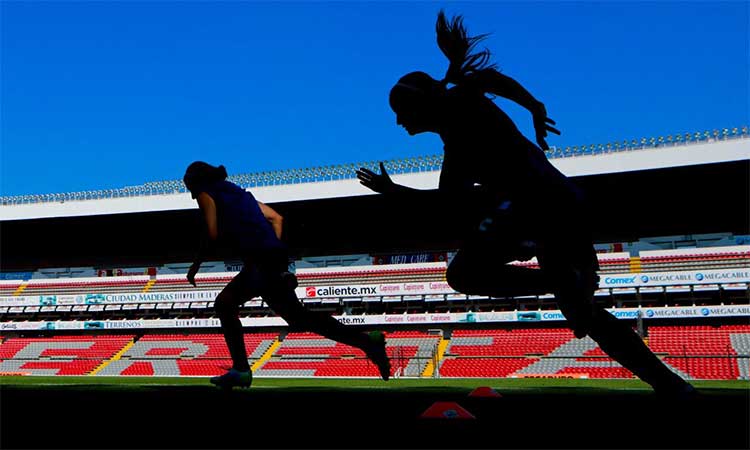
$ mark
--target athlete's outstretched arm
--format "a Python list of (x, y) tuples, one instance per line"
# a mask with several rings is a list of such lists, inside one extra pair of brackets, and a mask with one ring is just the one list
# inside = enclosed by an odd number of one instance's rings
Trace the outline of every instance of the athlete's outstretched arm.
[(382, 162), (380, 162), (380, 169), (381, 173), (377, 174), (366, 168), (362, 167), (356, 171), (357, 177), (362, 185), (376, 192), (384, 194), (417, 194), (423, 191), (422, 190), (400, 185), (393, 182), (387, 172)]
[[(446, 201), (461, 201), (465, 196), (479, 193), (483, 191), (474, 185), (470, 180), (466, 179), (459, 174), (451, 163), (451, 159), (445, 158), (444, 159), (441, 169), (438, 191), (445, 197)], [(381, 173), (377, 174), (366, 168), (361, 168), (356, 172), (361, 184), (376, 192), (386, 194), (396, 194), (419, 195), (428, 191), (414, 188), (397, 184), (392, 181), (381, 161), (380, 166)]]
[(264, 217), (269, 221), (278, 239), (281, 239), (282, 232), (283, 226), (283, 218), (280, 214), (270, 207), (259, 201), (258, 200), (258, 204)]
[(472, 75), (473, 80), (487, 89), (487, 91), (513, 101), (527, 109), (533, 114), (537, 111), (538, 107), (541, 103), (519, 83), (514, 79), (495, 70), (483, 70)]
[(531, 95), (522, 85), (512, 78), (505, 75), (495, 70), (483, 70), (473, 75), (475, 81), (485, 88), (491, 93), (513, 101), (522, 106), (531, 112), (533, 118), (537, 142), (542, 149), (548, 150), (549, 148), (545, 140), (548, 131), (560, 135), (560, 131), (550, 125), (555, 125), (555, 121), (547, 117), (547, 113), (544, 104)]
[(218, 237), (218, 231), (216, 209), (215, 201), (206, 192), (201, 192), (197, 197), (197, 201), (204, 218), (205, 232), (200, 234), (199, 241), (199, 247), (193, 262), (187, 273), (187, 280), (195, 287), (195, 276), (199, 269), (205, 254), (211, 242), (215, 241)]

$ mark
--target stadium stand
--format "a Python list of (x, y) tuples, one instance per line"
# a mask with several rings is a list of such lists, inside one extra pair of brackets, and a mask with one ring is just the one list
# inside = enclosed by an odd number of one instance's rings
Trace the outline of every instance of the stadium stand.
[[(168, 318), (214, 318), (213, 298), (237, 272), (208, 272), (199, 274), (197, 287), (190, 286), (183, 274), (138, 275), (68, 278), (32, 278), (28, 280), (0, 280), (0, 324), (39, 320), (122, 320)], [(452, 291), (445, 281), (446, 262), (372, 265), (319, 268), (302, 268), (297, 271), (300, 287), (297, 294), (309, 308), (339, 315), (392, 314), (424, 312), (433, 313), (499, 311), (555, 310), (557, 306), (552, 295), (527, 296), (505, 299), (462, 295)], [(675, 250), (641, 250), (638, 256), (630, 256), (629, 252), (600, 253), (600, 288), (596, 293), (597, 301), (607, 308), (645, 308), (670, 305), (677, 306), (748, 305), (748, 282), (734, 282), (729, 278), (711, 278), (711, 271), (725, 271), (730, 275), (750, 269), (750, 245), (686, 248)], [(690, 284), (645, 282), (636, 284), (634, 274), (649, 275), (669, 273), (679, 277), (688, 274), (703, 278)], [(274, 316), (273, 312), (259, 298), (247, 300), (240, 313), (246, 317)], [(357, 295), (333, 295), (330, 286), (369, 286), (378, 291)], [(536, 269), (536, 259), (512, 264)], [(306, 296), (307, 290), (314, 288), (318, 295)]]
[[(362, 351), (310, 333), (294, 333), (288, 335), (270, 360), (257, 373), (261, 376), (378, 376), (378, 369), (367, 359)], [(388, 335), (387, 351), (396, 370), (404, 376), (420, 376), (430, 359), (434, 356), (439, 337), (423, 332), (395, 332)]]
[(54, 279), (32, 279), (25, 283), (25, 287), (23, 291), (23, 295), (45, 295), (52, 294), (57, 295), (91, 293), (124, 292), (142, 292), (150, 278), (147, 274), (140, 276), (104, 277), (97, 277)]
[[(605, 355), (591, 338), (576, 339), (569, 330), (562, 328), (518, 328), (498, 329), (453, 329), (445, 354), (439, 352), (440, 336), (424, 331), (396, 331), (388, 333), (387, 348), (396, 376), (407, 377), (433, 376), (448, 377), (541, 377), (632, 378), (632, 374)], [(185, 334), (146, 334), (139, 338), (135, 336), (58, 336), (51, 338), (7, 338), (0, 345), (0, 372), (24, 372), (36, 375), (112, 375), (207, 376), (221, 373), (232, 364), (221, 335), (214, 333), (189, 333)], [(678, 373), (692, 379), (750, 379), (750, 325), (705, 326), (701, 325), (656, 325), (649, 328), (648, 346)], [(245, 338), (249, 359), (257, 377), (379, 377), (376, 367), (358, 350), (311, 333), (290, 333), (280, 341), (277, 333), (248, 333)], [(436, 375), (425, 369), (436, 362), (439, 368)]]
[(5, 297), (14, 295), (25, 282), (20, 280), (0, 280), (0, 297)]
[[(183, 335), (169, 334), (148, 334), (137, 340), (134, 345), (125, 351), (120, 359), (112, 362), (96, 373), (101, 376), (116, 375), (204, 376), (221, 374), (233, 364), (222, 335), (218, 334), (195, 333)], [(245, 335), (245, 344), (248, 357), (252, 364), (259, 360), (277, 339), (278, 335), (273, 333), (254, 333)]]
[(433, 263), (386, 265), (351, 267), (344, 269), (319, 268), (299, 269), (297, 275), (301, 286), (320, 284), (360, 284), (383, 283), (414, 282), (445, 281), (445, 263)]
[(669, 327), (659, 326), (651, 327), (649, 333), (649, 344), (654, 352), (666, 354), (665, 361), (696, 379), (748, 379), (749, 370), (748, 365), (750, 354), (750, 325), (723, 325), (719, 327), (702, 326), (694, 325)]
[(641, 271), (645, 272), (656, 271), (701, 270), (732, 268), (750, 268), (750, 246), (727, 246), (723, 247), (717, 247), (686, 249), (640, 251), (640, 261)]
[[(188, 289), (195, 289), (187, 280), (184, 274), (178, 275), (159, 275), (154, 278), (154, 281), (147, 292), (174, 291)], [(199, 273), (196, 277), (197, 288), (208, 290), (222, 289), (232, 278), (236, 273), (217, 273), (203, 274)]]
[[(622, 273), (632, 271), (632, 258), (628, 252), (617, 252), (615, 253), (601, 253), (597, 254), (600, 266), (600, 273)], [(515, 266), (534, 269), (538, 269), (539, 265), (536, 257), (535, 257), (527, 261), (515, 261), (508, 263)]]
[(39, 375), (88, 375), (106, 360), (112, 358), (132, 340), (134, 336), (125, 336), (119, 335), (90, 337), (82, 336), (56, 336), (49, 338), (11, 338), (4, 340), (0, 346), (0, 373), (11, 373), (18, 372)]
[[(455, 330), (448, 351), (440, 367), (440, 375), (444, 377), (486, 377), (571, 375), (584, 376), (588, 378), (631, 378), (632, 374), (605, 355), (590, 338), (575, 339), (570, 331), (563, 329), (522, 329), (518, 330)], [(690, 325), (686, 326), (651, 326), (648, 342), (653, 351), (660, 355), (676, 372), (693, 379), (748, 379), (748, 359), (750, 355), (750, 325), (725, 325), (718, 327)]]
[[(112, 277), (66, 278), (61, 279), (45, 278), (33, 278), (25, 282), (20, 280), (0, 280), (0, 296), (11, 296), (23, 285), (23, 295), (44, 295), (119, 292), (127, 293), (136, 292), (151, 292), (184, 290), (214, 290), (223, 288), (238, 272), (198, 273), (196, 277), (198, 285), (195, 289), (189, 284), (183, 274), (168, 274), (151, 277), (147, 275)], [(626, 252), (598, 254), (602, 274), (615, 273), (745, 268), (750, 267), (750, 245), (698, 248), (671, 250), (641, 251), (638, 256), (632, 257)], [(447, 264), (443, 262), (429, 263), (401, 264), (362, 266), (351, 266), (344, 268), (305, 268), (296, 270), (300, 286), (397, 283), (444, 282)], [(539, 268), (535, 257), (528, 261), (509, 263), (520, 267)]]
[(498, 329), (496, 330), (457, 330), (453, 332), (450, 344), (446, 352), (460, 357), (513, 356), (524, 357), (528, 355), (546, 354), (573, 338), (572, 332), (567, 329), (557, 329), (537, 330), (533, 329), (519, 330)]

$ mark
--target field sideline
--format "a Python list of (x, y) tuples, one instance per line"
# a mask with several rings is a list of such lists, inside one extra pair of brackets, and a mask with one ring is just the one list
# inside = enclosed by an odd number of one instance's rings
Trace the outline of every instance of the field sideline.
[[(142, 448), (514, 448), (750, 448), (750, 381), (696, 381), (699, 398), (675, 400), (658, 397), (640, 380), (565, 379), (395, 379), (388, 381), (360, 378), (257, 378), (251, 389), (220, 390), (210, 384), (207, 377), (130, 377), (0, 376), (0, 448), (75, 448), (79, 449)], [(421, 414), (437, 402), (454, 402), (474, 416), (474, 420), (424, 419)], [(479, 385), (495, 388), (501, 397), (472, 397), (468, 394)]]

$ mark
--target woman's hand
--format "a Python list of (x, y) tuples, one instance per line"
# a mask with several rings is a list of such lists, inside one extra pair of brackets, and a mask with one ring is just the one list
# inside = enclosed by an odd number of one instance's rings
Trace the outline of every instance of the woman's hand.
[(561, 135), (560, 131), (549, 125), (556, 125), (555, 121), (547, 117), (546, 109), (544, 105), (540, 102), (533, 113), (533, 122), (536, 133), (536, 141), (543, 150), (549, 150), (549, 147), (545, 140), (548, 131), (558, 135)]
[(386, 194), (395, 193), (397, 185), (392, 181), (385, 168), (382, 162), (379, 163), (381, 173), (377, 174), (368, 169), (363, 167), (356, 171), (357, 177), (362, 185), (378, 193)]

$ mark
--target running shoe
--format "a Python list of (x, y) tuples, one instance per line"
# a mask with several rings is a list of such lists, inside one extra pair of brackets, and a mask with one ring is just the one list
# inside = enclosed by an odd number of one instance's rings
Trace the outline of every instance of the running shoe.
[(233, 368), (226, 373), (220, 376), (211, 377), (210, 382), (218, 387), (229, 389), (235, 386), (246, 388), (250, 387), (252, 383), (252, 371), (239, 371)]
[(367, 356), (375, 363), (378, 368), (381, 377), (385, 382), (390, 378), (391, 365), (386, 351), (385, 334), (380, 331), (373, 331), (368, 334), (370, 341), (370, 347), (366, 351)]

